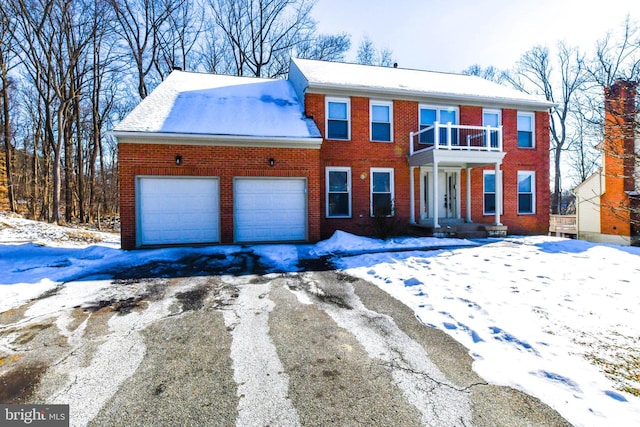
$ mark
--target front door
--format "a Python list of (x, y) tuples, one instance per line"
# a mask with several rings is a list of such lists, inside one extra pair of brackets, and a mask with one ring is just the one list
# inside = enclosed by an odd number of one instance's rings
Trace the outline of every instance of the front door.
[[(458, 200), (458, 185), (459, 171), (447, 170), (440, 170), (438, 173), (438, 187), (437, 191), (438, 209), (438, 215), (439, 219), (453, 219), (459, 217)], [(433, 219), (433, 199), (432, 192), (434, 191), (433, 186), (433, 173), (427, 168), (423, 168), (421, 175), (421, 220)]]

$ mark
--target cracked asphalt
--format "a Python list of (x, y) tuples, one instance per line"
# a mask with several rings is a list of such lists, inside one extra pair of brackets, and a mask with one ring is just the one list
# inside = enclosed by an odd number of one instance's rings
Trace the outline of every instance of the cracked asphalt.
[(47, 304), (47, 298), (56, 298), (55, 292), (18, 309), (0, 314), (0, 338), (13, 352), (0, 358), (0, 403), (70, 403), (71, 425), (110, 426), (296, 426), (361, 426), (557, 426), (570, 425), (553, 410), (535, 398), (513, 389), (488, 384), (471, 370), (472, 360), (467, 350), (444, 333), (421, 324), (410, 309), (375, 286), (332, 269), (295, 273), (217, 274), (189, 274), (164, 277), (148, 269), (143, 276), (130, 272), (109, 283), (107, 295), (89, 304), (25, 321), (28, 310), (35, 304)]

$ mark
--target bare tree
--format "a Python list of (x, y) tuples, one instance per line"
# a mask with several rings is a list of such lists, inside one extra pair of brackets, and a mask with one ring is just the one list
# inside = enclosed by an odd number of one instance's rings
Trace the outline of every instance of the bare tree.
[(477, 76), (487, 80), (492, 81), (496, 83), (502, 84), (508, 81), (508, 73), (493, 66), (489, 66), (485, 68), (481, 67), (479, 64), (475, 64), (462, 71), (462, 74), (469, 75)]
[(372, 40), (367, 37), (365, 37), (360, 43), (357, 51), (356, 62), (360, 64), (369, 65), (373, 65), (391, 67), (394, 63), (391, 50), (387, 49), (378, 50)]
[(617, 80), (637, 81), (640, 77), (640, 24), (631, 20), (629, 16), (625, 20), (619, 31), (615, 32), (609, 32), (601, 39), (597, 41), (595, 57), (591, 60), (587, 69), (592, 81), (602, 88), (609, 87)]
[(158, 33), (158, 53), (154, 61), (156, 70), (159, 75), (164, 77), (175, 68), (186, 69), (190, 68), (190, 59), (195, 56), (193, 51), (204, 27), (204, 12), (202, 4), (193, 0), (182, 0), (176, 8), (172, 10), (165, 23), (160, 29)]
[(15, 23), (11, 16), (4, 13), (0, 13), (0, 83), (2, 84), (0, 88), (0, 103), (2, 107), (0, 111), (0, 119), (2, 143), (0, 147), (3, 147), (4, 155), (0, 160), (0, 207), (5, 199), (9, 210), (16, 211), (16, 206), (12, 167), (13, 150), (12, 139), (11, 96), (14, 84), (9, 72), (18, 65), (15, 42), (13, 35)]
[(551, 152), (554, 175), (553, 195), (551, 205), (552, 213), (558, 213), (561, 207), (562, 183), (562, 154), (573, 145), (580, 142), (570, 130), (571, 122), (575, 116), (575, 104), (578, 93), (585, 83), (584, 55), (575, 48), (569, 47), (563, 42), (557, 44), (557, 53), (554, 58), (547, 47), (537, 46), (525, 53), (519, 60), (513, 74), (508, 76), (508, 81), (517, 88), (527, 93), (534, 93), (544, 96), (547, 100), (556, 104), (550, 115)]
[(314, 2), (310, 0), (209, 0), (212, 15), (216, 24), (222, 31), (229, 47), (229, 63), (233, 64), (234, 74), (239, 75), (249, 75), (259, 77), (277, 77), (286, 73), (291, 52), (312, 35), (315, 25), (310, 14)]
[(298, 46), (296, 54), (298, 58), (331, 61), (344, 61), (345, 53), (350, 49), (351, 43), (349, 34), (345, 33), (331, 35), (321, 34), (311, 38), (303, 40)]
[[(133, 60), (137, 82), (137, 88), (140, 98), (144, 99), (149, 93), (149, 80), (151, 72), (157, 63), (163, 28), (175, 10), (181, 7), (185, 0), (107, 0), (115, 13), (115, 24), (114, 29), (128, 47), (128, 56)], [(163, 75), (159, 75), (156, 79), (161, 79)]]

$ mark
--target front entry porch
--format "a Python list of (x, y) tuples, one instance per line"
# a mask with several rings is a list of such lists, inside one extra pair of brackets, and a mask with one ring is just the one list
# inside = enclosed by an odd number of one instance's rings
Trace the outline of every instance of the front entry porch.
[[(441, 125), (436, 122), (433, 126), (411, 134), (410, 154), (408, 159), (410, 168), (410, 185), (411, 225), (433, 235), (470, 234), (499, 235), (506, 234), (506, 228), (502, 224), (500, 218), (501, 213), (502, 187), (500, 168), (505, 154), (502, 150), (502, 128), (455, 125)], [(482, 168), (492, 166), (495, 173), (495, 208), (494, 221), (490, 224), (473, 224), (472, 217), (471, 171), (475, 168)], [(436, 135), (436, 141), (432, 144), (422, 142), (425, 131)], [(483, 188), (477, 182), (474, 188)], [(447, 131), (441, 132), (440, 126)]]

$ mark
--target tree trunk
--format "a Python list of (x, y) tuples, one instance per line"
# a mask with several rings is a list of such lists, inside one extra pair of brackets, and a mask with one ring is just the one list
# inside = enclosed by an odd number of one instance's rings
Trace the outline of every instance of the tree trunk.
[(16, 208), (15, 196), (12, 169), (12, 156), (13, 148), (11, 142), (12, 135), (11, 132), (11, 125), (9, 103), (10, 99), (9, 94), (9, 82), (3, 66), (2, 75), (2, 80), (3, 128), (3, 135), (5, 150), (5, 166), (8, 207), (10, 211), (15, 212)]

